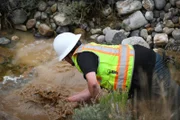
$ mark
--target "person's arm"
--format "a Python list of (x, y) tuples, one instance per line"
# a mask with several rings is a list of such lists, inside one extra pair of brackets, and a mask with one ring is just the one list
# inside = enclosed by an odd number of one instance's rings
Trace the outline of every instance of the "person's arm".
[(100, 92), (100, 87), (97, 81), (96, 77), (96, 73), (94, 72), (90, 72), (86, 74), (86, 77), (88, 85), (88, 89), (86, 89), (79, 93), (68, 98), (68, 101), (72, 102), (76, 102), (85, 101), (91, 98), (97, 99), (98, 96)]

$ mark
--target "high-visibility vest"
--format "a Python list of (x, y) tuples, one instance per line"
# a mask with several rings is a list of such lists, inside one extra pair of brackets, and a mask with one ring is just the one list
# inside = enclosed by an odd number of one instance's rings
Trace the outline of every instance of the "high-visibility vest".
[(72, 57), (72, 59), (77, 69), (81, 72), (82, 72), (77, 62), (77, 54), (82, 52), (87, 51), (92, 52), (98, 56), (99, 63), (98, 66), (96, 75), (98, 83), (99, 83), (101, 87), (111, 90), (117, 90), (117, 89), (125, 91), (129, 91), (131, 85), (132, 75), (133, 75), (134, 61), (135, 54), (134, 49), (132, 46), (133, 45), (105, 45), (97, 44), (92, 42), (88, 44), (79, 46), (74, 53)]

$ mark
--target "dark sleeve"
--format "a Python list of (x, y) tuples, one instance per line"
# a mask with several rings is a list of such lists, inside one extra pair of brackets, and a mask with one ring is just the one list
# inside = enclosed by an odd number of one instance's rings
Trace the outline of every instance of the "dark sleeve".
[(84, 78), (86, 74), (90, 72), (94, 72), (93, 71), (97, 73), (98, 61), (98, 56), (92, 52), (81, 52), (83, 53), (79, 53), (77, 56), (77, 62), (80, 68), (84, 75)]

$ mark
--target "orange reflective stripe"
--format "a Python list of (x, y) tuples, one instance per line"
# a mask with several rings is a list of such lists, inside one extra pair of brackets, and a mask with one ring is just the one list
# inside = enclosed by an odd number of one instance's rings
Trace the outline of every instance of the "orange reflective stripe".
[(129, 65), (130, 51), (130, 47), (129, 49), (127, 45), (128, 50), (127, 48), (127, 52), (126, 56), (127, 54), (126, 59), (126, 66), (124, 74), (124, 78), (122, 86), (122, 89), (125, 90), (126, 88), (127, 74)]
[(120, 71), (119, 67), (121, 62), (120, 60), (121, 56), (121, 51), (122, 47), (120, 45), (119, 49), (119, 53), (118, 64), (116, 68), (116, 71), (118, 71), (118, 73), (115, 78), (114, 83), (114, 91), (115, 89), (116, 91), (118, 82)]

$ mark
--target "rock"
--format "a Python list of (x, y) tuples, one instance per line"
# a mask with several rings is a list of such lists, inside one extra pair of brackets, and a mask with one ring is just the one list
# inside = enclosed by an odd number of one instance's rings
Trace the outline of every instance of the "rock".
[(133, 36), (135, 37), (130, 37), (123, 40), (121, 44), (126, 45), (126, 44), (133, 45), (139, 45), (143, 46), (147, 48), (151, 48), (150, 47), (146, 41), (141, 37), (139, 37)]
[(137, 36), (139, 36), (140, 32), (140, 30), (134, 30), (130, 33), (130, 37)]
[(140, 32), (140, 36), (146, 40), (148, 35), (148, 31), (146, 29), (142, 29)]
[(180, 40), (180, 29), (175, 29), (172, 33), (173, 38), (176, 40)]
[(111, 42), (111, 44), (115, 44), (116, 45), (121, 44), (122, 40), (127, 38), (125, 34), (121, 32), (117, 32), (117, 34), (116, 32)]
[(40, 24), (38, 28), (38, 32), (42, 35), (48, 37), (50, 37), (54, 35), (54, 32), (48, 25), (44, 24)]
[(102, 32), (101, 28), (96, 28), (98, 29), (92, 29), (90, 30), (91, 34), (95, 34), (100, 33)]
[(155, 28), (155, 32), (159, 32), (159, 33), (163, 31), (162, 25), (159, 23), (158, 23)]
[(171, 7), (171, 4), (169, 3), (167, 3), (164, 9), (166, 13), (167, 12), (168, 12)]
[(48, 16), (46, 12), (42, 12), (41, 15), (41, 20), (45, 20), (49, 17)]
[(119, 32), (118, 30), (113, 30), (109, 29), (111, 30), (107, 30), (105, 36), (105, 40), (107, 43), (111, 43), (113, 39), (115, 34)]
[(146, 19), (150, 21), (152, 21), (154, 18), (153, 12), (151, 11), (147, 11), (145, 14)]
[(22, 9), (16, 9), (18, 10), (14, 10), (11, 15), (11, 19), (13, 23), (13, 24), (17, 25), (15, 24), (23, 24), (27, 19), (27, 13)]
[(129, 29), (127, 30), (131, 29), (129, 30), (134, 30), (143, 26), (148, 23), (147, 21), (141, 12), (142, 11), (136, 11), (135, 13), (131, 14), (128, 18), (123, 20), (123, 24), (125, 24), (125, 29)]
[(112, 8), (108, 5), (103, 9), (102, 14), (103, 12), (104, 16), (107, 16), (111, 14), (112, 12)]
[(173, 7), (174, 6), (175, 6), (177, 0), (169, 0), (169, 1)]
[(15, 29), (23, 31), (27, 31), (27, 29), (25, 25), (15, 25)]
[(5, 45), (11, 42), (10, 40), (4, 37), (1, 37), (0, 40), (0, 45)]
[(176, 1), (176, 7), (179, 8), (180, 8), (180, 0)]
[(34, 14), (34, 19), (39, 20), (41, 19), (41, 13), (42, 12), (38, 11)]
[(65, 26), (71, 24), (71, 22), (68, 18), (67, 19), (63, 13), (59, 13), (55, 15), (54, 18), (55, 21), (57, 25), (61, 26)]
[(103, 29), (103, 33), (104, 35), (110, 30), (112, 29), (109, 27), (107, 27)]
[(90, 36), (91, 39), (96, 40), (99, 35), (100, 34), (95, 34)]
[(56, 29), (56, 33), (59, 34), (65, 32), (69, 32), (69, 28), (66, 26), (60, 26)]
[(172, 28), (164, 27), (163, 30), (163, 32), (167, 34), (167, 35), (171, 34), (174, 30), (174, 28)]
[(140, 10), (142, 7), (142, 5), (140, 1), (128, 0), (124, 0), (126, 1), (120, 1), (116, 2), (116, 8), (118, 12), (118, 15), (123, 15), (131, 13), (137, 10)]
[(50, 7), (52, 8), (50, 8), (52, 13), (55, 13), (57, 10), (57, 3), (55, 3), (55, 4)]
[(154, 0), (155, 5), (156, 9), (161, 10), (165, 7), (166, 3), (166, 0)]
[(40, 1), (38, 5), (38, 10), (42, 12), (46, 10), (47, 6), (47, 3), (43, 1)]
[(105, 41), (105, 36), (103, 35), (101, 35), (97, 37), (97, 42), (102, 43)]
[(36, 23), (36, 19), (29, 19), (26, 24), (27, 29), (30, 29), (34, 27)]
[(164, 45), (168, 43), (168, 35), (164, 33), (158, 33), (160, 34), (155, 34), (154, 39), (154, 44), (157, 45)]
[(17, 36), (15, 35), (11, 37), (12, 42), (13, 41), (17, 41), (21, 39)]
[(172, 28), (174, 28), (174, 23), (170, 20), (165, 20), (163, 24), (167, 27)]
[(143, 7), (148, 11), (150, 11), (154, 10), (154, 1), (152, 0), (143, 0), (142, 3)]
[(150, 44), (154, 41), (152, 41), (152, 36), (150, 35), (148, 35), (146, 41), (149, 45)]
[(52, 29), (55, 30), (56, 30), (57, 26), (54, 22), (52, 23), (50, 23)]

